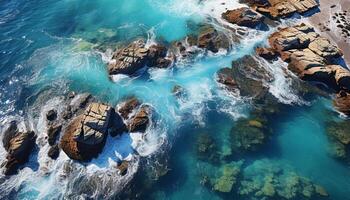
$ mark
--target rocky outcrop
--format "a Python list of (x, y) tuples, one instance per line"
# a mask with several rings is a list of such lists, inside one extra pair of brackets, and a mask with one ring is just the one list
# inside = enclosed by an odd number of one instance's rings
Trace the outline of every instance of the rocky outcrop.
[(167, 47), (158, 44), (150, 46), (151, 47), (146, 47), (146, 43), (142, 40), (138, 40), (133, 42), (126, 47), (122, 49), (116, 51), (113, 56), (111, 61), (109, 62), (108, 69), (110, 75), (119, 74), (125, 74), (129, 75), (133, 74), (137, 71), (146, 66), (164, 68), (169, 66), (173, 62), (168, 58), (166, 58), (167, 54)]
[(222, 14), (222, 18), (223, 18), (230, 23), (242, 26), (253, 28), (257, 27), (259, 25), (263, 24), (264, 18), (262, 15), (251, 9), (246, 7), (242, 7), (242, 8), (235, 9), (233, 10), (229, 10)]
[(210, 51), (216, 53), (221, 49), (225, 49), (226, 50), (230, 48), (230, 42), (228, 37), (224, 34), (216, 30), (215, 28), (211, 27), (203, 27), (198, 36), (194, 41), (192, 45), (196, 45), (200, 48), (202, 48)]
[(48, 152), (48, 156), (52, 159), (57, 159), (59, 155), (60, 151), (58, 144), (54, 144), (56, 145), (51, 146)]
[(2, 165), (5, 166), (5, 175), (11, 175), (16, 173), (20, 165), (21, 165), (28, 161), (30, 154), (34, 148), (36, 137), (35, 133), (32, 131), (20, 131), (17, 126), (17, 122), (12, 122), (9, 127), (4, 133), (3, 142), (4, 147), (7, 152), (6, 161)]
[(80, 115), (71, 121), (66, 129), (64, 134), (61, 140), (60, 145), (63, 151), (71, 158), (76, 160), (85, 161), (89, 160), (99, 154), (103, 147), (109, 130), (116, 124), (114, 122), (112, 125), (113, 118), (116, 114), (113, 108), (107, 105), (102, 104), (98, 103), (91, 103), (85, 110), (84, 114)]
[(320, 82), (337, 91), (341, 89), (349, 90), (350, 86), (348, 78), (349, 74), (348, 70), (338, 65), (334, 65), (333, 61), (339, 58), (343, 55), (342, 51), (327, 39), (322, 37), (314, 31), (315, 30), (311, 27), (303, 23), (298, 25), (281, 29), (270, 36), (269, 41), (271, 48), (276, 52), (278, 52), (283, 60), (289, 63), (288, 68), (295, 73), (302, 79), (311, 81)]
[(256, 9), (256, 11), (266, 15), (272, 18), (283, 18), (291, 16), (296, 13), (301, 14), (303, 14), (314, 9), (318, 7), (318, 4), (316, 0), (263, 0), (245, 0), (245, 3), (246, 2)]
[(278, 57), (278, 53), (273, 50), (272, 48), (267, 48), (260, 47), (256, 48), (256, 54), (263, 58), (267, 60), (273, 60), (277, 58)]
[(145, 132), (149, 124), (150, 120), (151, 109), (150, 107), (146, 105), (142, 105), (138, 110), (135, 115), (131, 118), (128, 125), (130, 133), (131, 132)]

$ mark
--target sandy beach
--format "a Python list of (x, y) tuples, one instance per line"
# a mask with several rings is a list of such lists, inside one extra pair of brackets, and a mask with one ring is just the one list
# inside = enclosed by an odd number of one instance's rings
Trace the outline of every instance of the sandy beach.
[(350, 36), (342, 34), (342, 29), (338, 27), (337, 21), (339, 20), (334, 16), (339, 13), (345, 13), (346, 15), (345, 19), (348, 21), (350, 20), (350, 0), (336, 0), (332, 1), (326, 0), (320, 0), (320, 12), (316, 13), (311, 17), (307, 19), (323, 36), (328, 38), (332, 40), (343, 50), (345, 61), (349, 67), (350, 63)]

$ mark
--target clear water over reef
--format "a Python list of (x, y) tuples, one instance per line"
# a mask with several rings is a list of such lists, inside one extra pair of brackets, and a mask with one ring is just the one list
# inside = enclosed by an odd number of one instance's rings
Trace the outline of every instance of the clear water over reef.
[[(240, 118), (248, 118), (254, 108), (251, 99), (228, 93), (214, 80), (219, 69), (231, 66), (231, 62), (247, 55), (253, 55), (255, 47), (266, 43), (266, 38), (275, 28), (265, 31), (249, 30), (239, 43), (232, 41), (232, 50), (215, 53), (200, 52), (194, 59), (177, 61), (171, 69), (151, 69), (135, 77), (119, 76), (110, 79), (107, 70), (107, 63), (111, 56), (111, 48), (122, 45), (141, 37), (150, 42), (161, 41), (168, 44), (184, 38), (195, 31), (194, 27), (201, 22), (221, 27), (223, 32), (230, 34), (231, 29), (219, 18), (225, 9), (245, 6), (234, 0), (70, 0), (53, 1), (5, 0), (0, 3), (0, 114), (1, 128), (11, 120), (25, 118), (38, 135), (37, 146), (29, 161), (18, 174), (10, 177), (0, 176), (0, 199), (43, 199), (83, 197), (102, 198), (122, 198), (126, 195), (140, 193), (139, 199), (252, 199), (251, 193), (239, 197), (238, 193), (246, 191), (248, 186), (242, 185), (237, 189), (225, 194), (216, 191), (207, 181), (219, 175), (224, 165), (240, 166), (245, 179), (257, 183), (263, 181), (277, 169), (282, 187), (287, 190), (296, 174), (324, 187), (331, 199), (350, 200), (350, 165), (332, 157), (329, 152), (330, 143), (326, 131), (326, 121), (331, 119), (344, 120), (333, 112), (330, 100), (321, 96), (307, 101), (294, 92), (290, 82), (283, 74), (284, 64), (278, 62), (273, 64), (261, 62), (275, 77), (269, 85), (269, 92), (278, 99), (282, 110), (269, 124), (273, 132), (271, 139), (262, 149), (254, 153), (240, 154), (231, 149), (231, 133)], [(45, 130), (43, 123), (45, 112), (52, 108), (60, 108), (63, 96), (72, 91), (79, 93), (88, 92), (101, 101), (114, 106), (126, 97), (134, 96), (153, 107), (158, 115), (156, 120), (142, 137), (137, 134), (126, 135), (116, 138), (109, 137), (101, 155), (88, 163), (73, 162), (62, 152), (57, 160), (47, 159), (48, 144), (43, 141)], [(197, 155), (198, 139), (208, 134), (217, 148), (220, 161), (211, 162)], [(120, 159), (116, 154), (126, 158), (132, 154), (133, 166), (125, 177), (113, 173), (113, 163)], [(186, 97), (178, 99), (173, 95), (172, 90), (177, 84), (186, 91)], [(70, 176), (66, 175), (68, 165), (74, 168), (76, 174)], [(0, 155), (3, 160), (7, 154), (0, 144)], [(161, 170), (167, 172), (162, 176), (154, 175)], [(293, 23), (295, 19), (281, 22), (286, 24)]]

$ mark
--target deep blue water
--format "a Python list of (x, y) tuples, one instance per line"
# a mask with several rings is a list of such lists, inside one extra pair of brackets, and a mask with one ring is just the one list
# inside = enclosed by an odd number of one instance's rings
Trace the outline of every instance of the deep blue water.
[[(2, 124), (14, 118), (30, 118), (41, 139), (43, 134), (41, 113), (48, 107), (58, 107), (60, 102), (56, 98), (70, 91), (89, 92), (103, 102), (115, 105), (124, 97), (134, 95), (144, 102), (153, 106), (159, 116), (156, 124), (151, 127), (145, 141), (141, 141), (137, 149), (143, 159), (137, 164), (144, 165), (154, 162), (159, 154), (167, 154), (170, 172), (149, 188), (142, 184), (148, 194), (144, 198), (165, 199), (232, 199), (236, 194), (223, 195), (216, 193), (209, 188), (200, 184), (202, 171), (217, 172), (219, 167), (198, 159), (195, 152), (195, 144), (200, 133), (207, 133), (213, 136), (219, 147), (219, 151), (229, 153), (230, 145), (229, 133), (235, 121), (240, 117), (248, 117), (251, 106), (244, 98), (231, 96), (221, 89), (215, 80), (215, 73), (221, 68), (230, 66), (232, 61), (246, 55), (253, 54), (256, 46), (265, 42), (269, 32), (252, 31), (239, 44), (235, 44), (230, 52), (201, 56), (190, 62), (178, 62), (173, 69), (151, 69), (145, 74), (135, 77), (121, 77), (115, 82), (109, 79), (106, 68), (107, 48), (141, 37), (151, 40), (155, 38), (169, 43), (183, 38), (192, 31), (191, 25), (202, 22), (220, 24), (217, 17), (224, 8), (240, 6), (235, 0), (229, 1), (163, 0), (69, 0), (53, 1), (5, 0), (0, 3), (0, 120)], [(325, 113), (332, 110), (330, 100), (319, 98), (301, 107), (298, 103), (298, 97), (289, 90), (290, 84), (283, 78), (281, 66), (277, 64), (272, 66), (276, 81), (270, 84), (270, 91), (284, 103), (290, 103), (289, 112), (284, 112), (273, 121), (274, 132), (271, 145), (254, 154), (249, 154), (241, 157), (232, 155), (229, 162), (243, 159), (254, 166), (266, 167), (264, 162), (254, 162), (266, 159), (292, 168), (297, 173), (324, 187), (330, 195), (331, 199), (349, 199), (350, 187), (350, 170), (348, 165), (331, 157), (327, 149), (329, 144), (325, 131), (325, 120), (330, 117)], [(1, 198), (26, 199), (45, 199), (69, 197), (76, 194), (82, 179), (64, 179), (64, 164), (69, 163), (68, 158), (62, 153), (57, 161), (48, 161), (46, 157), (48, 145), (40, 143), (29, 164), (19, 174), (0, 182)], [(89, 164), (83, 165), (79, 163), (74, 164), (80, 171), (80, 175), (88, 179), (98, 174), (101, 181), (99, 186), (88, 188), (89, 192), (81, 192), (83, 197), (100, 197), (101, 193), (107, 197), (114, 194), (114, 190), (106, 191), (107, 185), (112, 184), (115, 189), (121, 188), (117, 185), (131, 180), (132, 174), (126, 178), (108, 177), (110, 166), (110, 160), (116, 159), (115, 152), (128, 155), (132, 141), (129, 137), (109, 138), (101, 156)], [(174, 97), (171, 91), (176, 84), (187, 90), (186, 99), (179, 100)], [(5, 156), (2, 148), (1, 159)]]

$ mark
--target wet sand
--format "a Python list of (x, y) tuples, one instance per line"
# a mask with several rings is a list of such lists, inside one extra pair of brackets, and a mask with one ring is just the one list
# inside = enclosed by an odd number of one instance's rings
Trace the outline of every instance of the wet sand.
[(331, 17), (340, 12), (347, 11), (347, 17), (350, 21), (350, 0), (331, 0), (333, 1), (325, 0), (320, 0), (320, 12), (313, 15), (307, 20), (317, 29), (318, 29), (322, 36), (331, 39), (335, 43), (343, 50), (345, 61), (347, 64), (348, 68), (350, 68), (350, 37), (341, 34), (341, 28), (337, 28), (336, 20)]

